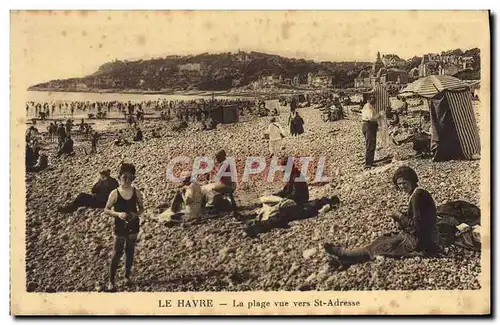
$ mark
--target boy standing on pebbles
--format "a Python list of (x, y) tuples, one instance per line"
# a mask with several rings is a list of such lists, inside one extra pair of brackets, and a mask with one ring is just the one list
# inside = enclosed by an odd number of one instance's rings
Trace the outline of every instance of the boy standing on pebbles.
[(120, 186), (110, 193), (105, 209), (106, 214), (114, 217), (115, 221), (114, 226), (114, 251), (110, 267), (110, 276), (108, 286), (109, 291), (116, 291), (115, 277), (118, 266), (125, 249), (125, 277), (127, 285), (132, 284), (131, 274), (135, 247), (139, 230), (139, 216), (144, 211), (142, 195), (132, 184), (135, 179), (136, 169), (134, 165), (126, 163), (122, 163), (119, 173), (119, 180)]

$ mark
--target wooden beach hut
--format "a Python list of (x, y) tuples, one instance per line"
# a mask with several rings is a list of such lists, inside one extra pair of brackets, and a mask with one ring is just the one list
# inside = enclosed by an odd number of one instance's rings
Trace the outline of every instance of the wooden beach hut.
[(214, 107), (211, 112), (212, 118), (212, 119), (218, 123), (227, 124), (231, 123), (235, 123), (239, 121), (239, 117), (238, 106), (236, 105), (224, 105), (222, 106)]

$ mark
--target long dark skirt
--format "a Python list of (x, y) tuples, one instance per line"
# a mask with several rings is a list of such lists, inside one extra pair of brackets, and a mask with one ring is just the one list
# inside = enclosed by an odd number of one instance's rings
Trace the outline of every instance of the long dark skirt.
[(304, 133), (303, 121), (301, 121), (301, 119), (297, 121), (295, 121), (295, 130), (297, 135), (299, 135)]
[(378, 238), (369, 245), (366, 248), (372, 260), (375, 256), (380, 256), (401, 257), (406, 256), (416, 251), (417, 247), (417, 241), (415, 237), (406, 233), (401, 232), (397, 234), (392, 235), (384, 235)]

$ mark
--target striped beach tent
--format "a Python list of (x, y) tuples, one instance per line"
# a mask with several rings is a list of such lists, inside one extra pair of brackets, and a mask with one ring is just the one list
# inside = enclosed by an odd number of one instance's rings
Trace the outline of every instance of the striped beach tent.
[(436, 150), (435, 155), (435, 160), (441, 160), (458, 159), (462, 158), (467, 159), (472, 159), (480, 155), (480, 138), (472, 102), (471, 93), (466, 90), (462, 91), (445, 91), (431, 100), (429, 107), (431, 112), (431, 122), (437, 134), (431, 141)]
[[(369, 90), (363, 93), (363, 104), (367, 102), (370, 96), (375, 96), (376, 101), (374, 107), (376, 113), (384, 112), (385, 113), (388, 107), (391, 107), (390, 95), (386, 88), (382, 84), (377, 83)], [(377, 138), (378, 143), (382, 147), (387, 147), (389, 142), (388, 130), (387, 123), (388, 125), (387, 119), (383, 113), (383, 118), (379, 120), (379, 128), (378, 130), (380, 134)]]
[(365, 103), (371, 95), (374, 95), (376, 99), (376, 102), (374, 106), (375, 111), (378, 113), (382, 111), (385, 111), (388, 106), (389, 108), (391, 104), (390, 99), (390, 95), (389, 93), (383, 85), (377, 83), (375, 86), (368, 90), (364, 92), (363, 93), (363, 102)]
[(420, 96), (427, 98), (432, 98), (442, 91), (449, 90), (464, 90), (470, 88), (466, 83), (459, 79), (451, 76), (445, 75), (431, 75), (426, 77), (421, 78), (408, 85), (403, 89), (401, 90), (400, 95), (401, 96), (417, 94)]
[(390, 96), (388, 92), (384, 86), (380, 84), (376, 84), (374, 88), (373, 89), (373, 93), (376, 99), (375, 106), (375, 111), (378, 113), (382, 111), (385, 111), (391, 104), (390, 100)]
[(442, 161), (454, 159), (474, 159), (480, 155), (480, 138), (472, 102), (471, 94), (468, 85), (455, 77), (441, 76), (431, 76), (420, 79), (404, 88), (400, 94), (409, 94), (418, 95), (427, 98), (431, 117), (431, 149), (434, 155), (434, 161)]

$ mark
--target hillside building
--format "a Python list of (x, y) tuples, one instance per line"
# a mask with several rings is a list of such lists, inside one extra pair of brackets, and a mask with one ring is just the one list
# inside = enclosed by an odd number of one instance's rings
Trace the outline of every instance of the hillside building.
[[(371, 88), (378, 84), (387, 84), (402, 85), (407, 84), (409, 80), (408, 73), (404, 70), (393, 67), (386, 67), (383, 60), (380, 55), (378, 51), (376, 61), (372, 64), (371, 68), (366, 68), (360, 72), (354, 83), (355, 88)], [(397, 62), (397, 58), (394, 56), (389, 56), (390, 60), (388, 61), (388, 57), (385, 57), (387, 62), (388, 62), (392, 65)]]

